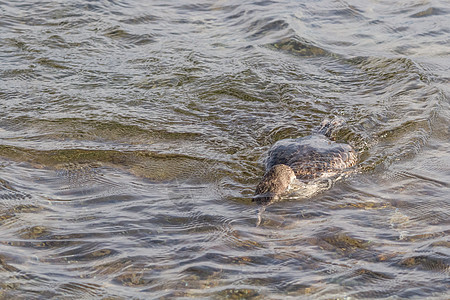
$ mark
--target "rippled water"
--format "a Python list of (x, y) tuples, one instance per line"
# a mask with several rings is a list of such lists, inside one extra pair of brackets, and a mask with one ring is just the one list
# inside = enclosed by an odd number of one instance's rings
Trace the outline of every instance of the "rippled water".
[[(208, 298), (261, 299), (310, 298), (314, 299), (355, 298), (446, 298), (449, 289), (450, 139), (449, 73), (450, 69), (449, 10), (447, 0), (371, 1), (142, 1), (1, 1), (0, 11), (0, 298), (20, 299), (155, 298), (200, 297)], [(255, 186), (264, 172), (263, 162), (269, 146), (280, 139), (307, 136), (325, 117), (343, 117), (348, 123), (333, 136), (337, 141), (349, 143), (358, 151), (359, 160), (354, 172), (322, 191), (290, 197), (265, 208), (260, 225), (255, 227), (259, 206), (251, 201)]]

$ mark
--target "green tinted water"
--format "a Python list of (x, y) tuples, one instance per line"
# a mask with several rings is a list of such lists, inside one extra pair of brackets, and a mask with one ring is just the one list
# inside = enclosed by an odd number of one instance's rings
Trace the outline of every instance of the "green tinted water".
[[(0, 2), (0, 293), (3, 298), (43, 299), (100, 298), (121, 299), (195, 297), (245, 299), (311, 298), (315, 299), (354, 298), (444, 298), (448, 288), (449, 260), (449, 225), (450, 139), (448, 9), (445, 1), (411, 1), (402, 4), (383, 1), (253, 1), (185, 1), (181, 3), (136, 1)], [(358, 151), (359, 163), (350, 175), (333, 183), (331, 188), (291, 197), (266, 208), (259, 227), (255, 227), (259, 207), (250, 201), (257, 183), (264, 172), (264, 156), (271, 145), (280, 139), (307, 136), (325, 117), (340, 116), (348, 122), (334, 135), (337, 141), (349, 143)]]

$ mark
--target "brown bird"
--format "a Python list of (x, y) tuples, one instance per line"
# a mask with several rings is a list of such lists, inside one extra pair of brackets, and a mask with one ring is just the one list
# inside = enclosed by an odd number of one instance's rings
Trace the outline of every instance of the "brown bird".
[(253, 200), (263, 204), (266, 204), (277, 200), (288, 190), (292, 183), (296, 180), (306, 181), (324, 176), (328, 176), (339, 172), (356, 164), (357, 160), (357, 154), (349, 144), (337, 143), (330, 139), (332, 131), (342, 124), (342, 120), (337, 118), (331, 121), (327, 120), (323, 121), (317, 131), (312, 135), (305, 137), (294, 139), (286, 139), (276, 142), (269, 151), (266, 163), (266, 172), (262, 179), (257, 186)]

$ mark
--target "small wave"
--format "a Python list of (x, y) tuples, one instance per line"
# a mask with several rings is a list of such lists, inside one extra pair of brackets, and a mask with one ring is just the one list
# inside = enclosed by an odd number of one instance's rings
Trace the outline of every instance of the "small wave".
[(153, 35), (147, 33), (143, 34), (132, 34), (128, 32), (124, 29), (119, 26), (113, 26), (115, 27), (108, 28), (103, 31), (105, 36), (111, 39), (117, 40), (121, 40), (125, 43), (121, 43), (121, 47), (130, 47), (131, 44), (137, 46), (143, 45), (156, 42)]
[(416, 268), (433, 271), (448, 273), (450, 273), (450, 266), (448, 262), (444, 259), (431, 256), (419, 255), (407, 258), (403, 259), (399, 262), (399, 266), (410, 268)]
[(316, 46), (312, 43), (302, 39), (295, 37), (293, 38), (285, 38), (281, 40), (274, 43), (268, 45), (268, 47), (294, 55), (304, 57), (336, 56), (336, 55)]
[(94, 297), (101, 297), (104, 293), (103, 286), (96, 284), (89, 283), (73, 282), (69, 282), (59, 285), (56, 289), (56, 293), (61, 293), (68, 296), (79, 297), (87, 297), (85, 296)]
[(449, 11), (434, 7), (430, 7), (422, 11), (410, 15), (411, 18), (420, 18), (432, 16), (437, 15), (445, 15), (449, 13), (447, 12)]
[(140, 14), (142, 15), (134, 16), (129, 18), (125, 18), (120, 21), (126, 24), (132, 24), (130, 25), (137, 24), (147, 24), (161, 21), (162, 20), (161, 17), (155, 15), (149, 14)]

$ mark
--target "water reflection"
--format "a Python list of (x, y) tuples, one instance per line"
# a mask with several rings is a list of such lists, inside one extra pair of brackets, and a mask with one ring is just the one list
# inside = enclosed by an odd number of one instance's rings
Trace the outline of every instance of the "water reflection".
[[(447, 28), (448, 10), (442, 1), (399, 3), (372, 1), (362, 4), (355, 1), (300, 3), (296, 1), (257, 1), (251, 2), (189, 1), (179, 4), (138, 0), (56, 3), (1, 3), (0, 84), (0, 287), (4, 298), (161, 298), (192, 297), (250, 299), (281, 297), (327, 299), (331, 297), (374, 298), (443, 298), (448, 288), (449, 145), (448, 65)], [(279, 139), (307, 136), (324, 118), (338, 115), (348, 122), (332, 137), (357, 149), (359, 159), (356, 171), (323, 189), (310, 193), (306, 190), (267, 207), (257, 228), (258, 206), (250, 201), (255, 187), (263, 172), (263, 161), (268, 148)]]

